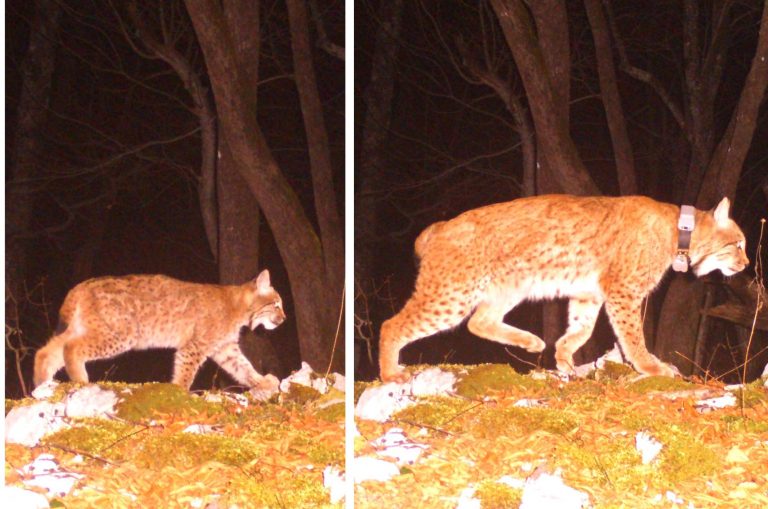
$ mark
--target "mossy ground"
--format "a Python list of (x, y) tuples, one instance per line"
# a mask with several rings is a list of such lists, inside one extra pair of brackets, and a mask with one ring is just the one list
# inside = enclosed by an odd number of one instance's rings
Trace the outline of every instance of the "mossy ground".
[[(598, 372), (594, 378), (565, 383), (555, 378), (516, 374), (508, 366), (486, 365), (465, 368), (464, 380), (458, 383), (459, 397), (431, 397), (394, 415), (392, 421), (384, 424), (358, 420), (357, 425), (363, 438), (356, 440), (356, 455), (374, 454), (370, 442), (394, 425), (402, 427), (411, 439), (429, 446), (426, 455), (388, 483), (366, 482), (356, 486), (356, 507), (455, 507), (462, 490), (472, 485), (483, 507), (518, 507), (521, 491), (495, 482), (504, 475), (524, 480), (539, 466), (549, 472), (561, 469), (565, 484), (589, 494), (593, 508), (654, 507), (653, 497), (671, 492), (696, 507), (768, 507), (768, 403), (765, 389), (757, 385), (749, 386), (744, 406), (699, 413), (695, 404), (703, 389), (716, 395), (723, 392), (722, 384), (701, 385), (659, 377), (637, 378), (637, 374), (612, 366), (607, 373)], [(644, 466), (635, 445), (635, 435), (642, 430), (665, 445), (655, 461)], [(529, 408), (514, 406), (521, 399), (543, 400), (544, 406)], [(670, 507), (665, 497), (654, 506)], [(675, 400), (663, 396), (675, 392)], [(740, 454), (728, 454), (736, 448)]]
[[(54, 454), (63, 467), (86, 475), (69, 495), (59, 500), (66, 508), (95, 507), (189, 507), (218, 501), (218, 507), (332, 507), (327, 490), (322, 486), (322, 472), (326, 465), (335, 465), (343, 469), (344, 457), (343, 404), (332, 404), (320, 409), (316, 405), (322, 398), (301, 393), (281, 403), (251, 403), (246, 409), (230, 401), (210, 402), (170, 384), (112, 386), (124, 399), (118, 406), (116, 419), (81, 419), (76, 425), (45, 437), (40, 446), (33, 449), (7, 444), (5, 478), (7, 484), (19, 484), (19, 475), (16, 470), (44, 451)], [(193, 423), (215, 427), (215, 433), (197, 434), (182, 431)]]

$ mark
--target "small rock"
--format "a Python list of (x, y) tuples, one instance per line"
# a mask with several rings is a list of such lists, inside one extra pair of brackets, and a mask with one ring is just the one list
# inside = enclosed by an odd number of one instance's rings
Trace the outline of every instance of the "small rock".
[(50, 380), (43, 383), (37, 387), (31, 392), (31, 396), (36, 399), (41, 400), (45, 400), (51, 397), (54, 394), (55, 388), (60, 384), (54, 380)]
[(725, 461), (728, 463), (744, 463), (749, 462), (749, 458), (747, 454), (737, 446), (733, 446), (729, 451), (726, 456)]

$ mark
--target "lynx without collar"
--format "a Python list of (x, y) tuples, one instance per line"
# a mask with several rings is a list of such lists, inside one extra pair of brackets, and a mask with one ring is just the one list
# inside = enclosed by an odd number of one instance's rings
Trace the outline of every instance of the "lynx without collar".
[[(676, 369), (647, 352), (642, 331), (641, 304), (644, 297), (657, 285), (677, 254), (679, 207), (643, 197), (578, 197), (563, 195), (546, 195), (486, 206), (463, 213), (452, 220), (435, 223), (424, 230), (415, 241), (416, 253), (421, 259), (414, 293), (399, 313), (382, 325), (380, 337), (380, 370), (382, 381), (406, 381), (409, 375), (398, 365), (400, 350), (413, 341), (456, 326), (469, 316), (468, 329), (477, 336), (538, 353), (546, 346), (539, 337), (502, 322), (506, 313), (523, 301), (564, 297), (569, 299), (567, 332), (556, 342), (557, 369), (571, 372), (574, 354), (590, 337), (600, 308), (604, 305), (624, 355), (641, 374), (674, 376)], [(735, 274), (747, 266), (744, 234), (729, 217), (729, 201), (725, 197), (712, 212), (695, 211), (695, 226), (691, 235), (689, 255), (691, 267), (698, 277), (718, 269), (725, 275)]]
[(264, 388), (277, 384), (274, 376), (261, 376), (242, 353), (238, 344), (240, 329), (245, 326), (254, 329), (259, 325), (272, 330), (285, 320), (281, 297), (270, 284), (269, 272), (265, 269), (257, 278), (240, 286), (225, 286), (189, 283), (159, 275), (137, 275), (95, 278), (79, 284), (69, 292), (60, 310), (59, 332), (35, 356), (34, 385), (51, 379), (61, 367), (65, 367), (71, 381), (88, 382), (85, 363), (90, 360), (112, 357), (125, 351), (155, 348), (176, 348), (173, 383), (189, 388), (200, 365), (208, 356), (240, 383), (249, 387)]

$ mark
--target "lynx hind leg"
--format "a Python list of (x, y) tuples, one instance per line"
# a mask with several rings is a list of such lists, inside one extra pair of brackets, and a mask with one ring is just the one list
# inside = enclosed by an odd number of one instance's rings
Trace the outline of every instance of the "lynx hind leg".
[(66, 340), (64, 347), (64, 360), (67, 373), (71, 381), (85, 383), (89, 382), (89, 377), (85, 365), (88, 361), (113, 357), (130, 349), (130, 346), (119, 338), (110, 334), (106, 335), (91, 332), (87, 332)]
[(514, 301), (498, 302), (487, 300), (479, 304), (467, 323), (470, 332), (485, 339), (513, 346), (518, 346), (530, 352), (536, 353), (543, 351), (546, 345), (542, 339), (532, 333), (514, 327), (503, 322), (504, 316), (523, 299), (515, 299)]
[(643, 374), (673, 377), (680, 375), (676, 367), (661, 361), (647, 350), (642, 329), (641, 312), (641, 300), (637, 299), (630, 301), (609, 298), (606, 302), (606, 311), (624, 355), (632, 364), (637, 371)]
[(569, 301), (568, 312), (568, 327), (564, 335), (557, 340), (555, 357), (558, 370), (565, 372), (572, 372), (574, 367), (573, 354), (589, 340), (593, 331), (603, 300), (595, 296), (575, 297)]
[(206, 359), (207, 355), (195, 346), (188, 343), (177, 350), (174, 359), (174, 370), (172, 382), (188, 390), (191, 386), (194, 380), (196, 374), (199, 368)]
[(405, 382), (411, 377), (399, 364), (399, 352), (407, 345), (417, 340), (454, 327), (458, 326), (466, 316), (471, 308), (470, 304), (462, 303), (462, 293), (439, 292), (432, 298), (427, 298), (421, 295), (414, 294), (398, 314), (383, 323), (380, 332), (379, 353), (380, 375), (383, 382)]
[(66, 342), (70, 337), (66, 332), (52, 337), (46, 345), (36, 352), (35, 356), (33, 381), (35, 388), (45, 382), (52, 380), (56, 373), (65, 366), (64, 353), (64, 346)]

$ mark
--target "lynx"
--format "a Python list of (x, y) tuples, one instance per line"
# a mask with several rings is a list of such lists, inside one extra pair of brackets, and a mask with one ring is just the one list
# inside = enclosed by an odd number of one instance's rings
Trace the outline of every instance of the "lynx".
[[(567, 332), (556, 341), (555, 357), (558, 370), (572, 372), (574, 354), (590, 337), (600, 309), (604, 306), (625, 358), (642, 374), (674, 376), (678, 370), (654, 357), (646, 348), (642, 331), (641, 302), (655, 288), (677, 255), (679, 207), (639, 196), (623, 197), (579, 197), (563, 195), (549, 195), (520, 199), (470, 210), (451, 220), (439, 222), (427, 227), (415, 241), (416, 255), (421, 259), (414, 293), (399, 313), (382, 324), (380, 336), (380, 374), (383, 381), (405, 382), (410, 376), (398, 364), (400, 350), (413, 341), (459, 325), (468, 316), (468, 330), (479, 337), (541, 353), (546, 344), (537, 336), (502, 322), (505, 315), (522, 301), (569, 297)], [(692, 209), (695, 226), (691, 234), (688, 261), (698, 277), (718, 269), (726, 276), (742, 271), (749, 262), (745, 254), (745, 236), (729, 215), (729, 201), (725, 197), (711, 213)]]
[(208, 356), (240, 383), (261, 390), (276, 386), (278, 381), (273, 375), (261, 376), (242, 353), (238, 344), (239, 332), (244, 325), (254, 330), (259, 324), (272, 330), (285, 320), (281, 297), (271, 286), (269, 272), (265, 269), (257, 278), (241, 286), (225, 286), (189, 283), (159, 275), (135, 275), (91, 279), (79, 284), (68, 293), (60, 310), (59, 331), (35, 356), (34, 383), (38, 385), (53, 378), (57, 371), (65, 366), (71, 381), (89, 382), (85, 363), (90, 360), (112, 357), (127, 351), (155, 348), (176, 348), (172, 382), (188, 389), (200, 365)]

